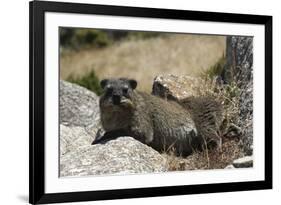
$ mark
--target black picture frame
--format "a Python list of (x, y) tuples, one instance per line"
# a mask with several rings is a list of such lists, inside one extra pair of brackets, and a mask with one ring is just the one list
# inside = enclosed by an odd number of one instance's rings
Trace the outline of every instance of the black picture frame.
[[(35, 204), (98, 200), (147, 197), (206, 193), (270, 189), (272, 188), (272, 16), (238, 14), (177, 10), (115, 6), (111, 6), (86, 4), (38, 1), (33, 1), (29, 3), (30, 21), (29, 39), (30, 45), (30, 69), (29, 73), (30, 81), (29, 89), (30, 95), (29, 120), (30, 124), (29, 163), (29, 203)], [(44, 65), (45, 61), (44, 56), (44, 16), (45, 12), (59, 12), (120, 16), (142, 17), (171, 19), (194, 20), (200, 21), (236, 23), (259, 24), (265, 26), (265, 111), (265, 168), (265, 181), (238, 182), (232, 183), (206, 184), (145, 188), (99, 191), (73, 192), (69, 193), (46, 193), (44, 177), (45, 175), (44, 154), (45, 149), (44, 145), (45, 131), (45, 94)]]

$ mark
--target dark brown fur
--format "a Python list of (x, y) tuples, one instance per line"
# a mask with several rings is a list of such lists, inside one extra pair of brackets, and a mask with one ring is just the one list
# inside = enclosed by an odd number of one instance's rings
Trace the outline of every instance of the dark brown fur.
[[(128, 95), (122, 95), (119, 103), (119, 99), (116, 100), (118, 105), (114, 105), (112, 98), (113, 95), (121, 95), (121, 91), (125, 85), (125, 87), (130, 87), (130, 82), (126, 79), (110, 79), (105, 84), (105, 93), (101, 96), (100, 100), (101, 120), (103, 128), (106, 133), (102, 136), (98, 136), (99, 139), (120, 135), (126, 135), (131, 136), (140, 141), (150, 146), (159, 151), (174, 150), (177, 155), (189, 155), (196, 149), (200, 148), (203, 142), (202, 138), (198, 134), (194, 123), (188, 110), (176, 102), (172, 101), (168, 101), (149, 94), (137, 91), (131, 88), (125, 93)], [(108, 86), (110, 90), (110, 94), (106, 94), (106, 86)]]
[(222, 140), (222, 124), (224, 119), (223, 112), (223, 107), (214, 97), (208, 96), (202, 96), (200, 97), (189, 97), (183, 100), (179, 101), (180, 104), (191, 113), (193, 119), (196, 125), (197, 130), (199, 135), (200, 135), (205, 139), (208, 146), (214, 146), (218, 145), (221, 146)]

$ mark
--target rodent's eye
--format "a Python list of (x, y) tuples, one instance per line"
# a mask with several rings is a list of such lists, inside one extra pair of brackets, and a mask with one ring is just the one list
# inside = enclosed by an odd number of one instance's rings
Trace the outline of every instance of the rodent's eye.
[(123, 88), (123, 94), (128, 94), (128, 88)]

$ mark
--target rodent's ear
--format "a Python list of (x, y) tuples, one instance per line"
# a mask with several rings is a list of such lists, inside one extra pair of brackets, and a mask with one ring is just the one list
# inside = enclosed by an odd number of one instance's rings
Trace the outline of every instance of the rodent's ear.
[(137, 81), (133, 79), (130, 79), (129, 82), (131, 88), (134, 89), (137, 87)]
[(103, 79), (100, 83), (101, 88), (104, 89), (104, 88), (108, 82), (108, 79)]

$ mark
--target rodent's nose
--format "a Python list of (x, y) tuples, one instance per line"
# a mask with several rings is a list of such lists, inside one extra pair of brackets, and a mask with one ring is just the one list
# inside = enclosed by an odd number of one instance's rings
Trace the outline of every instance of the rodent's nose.
[(121, 99), (120, 95), (114, 95), (112, 96), (113, 104), (118, 105), (120, 104), (121, 100)]

